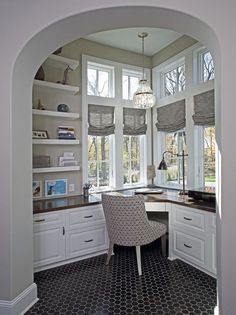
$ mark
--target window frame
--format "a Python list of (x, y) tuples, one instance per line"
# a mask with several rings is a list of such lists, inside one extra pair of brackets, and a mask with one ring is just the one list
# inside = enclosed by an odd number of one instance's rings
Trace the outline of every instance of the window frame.
[[(142, 72), (141, 70), (139, 71), (133, 69), (127, 68), (122, 68), (122, 100), (128, 101), (132, 101), (132, 99), (130, 93), (130, 77), (134, 77), (138, 78), (139, 82), (142, 78)], [(123, 76), (126, 76), (124, 75), (128, 76), (128, 98), (124, 98), (123, 95), (124, 90), (123, 81)]]
[[(105, 64), (101, 64), (96, 62), (90, 61), (88, 61), (87, 64), (87, 72), (89, 68), (96, 71), (96, 77), (98, 78), (98, 75), (99, 71), (107, 72), (108, 74), (108, 96), (106, 97), (98, 95), (90, 94), (88, 94), (88, 78), (87, 81), (87, 94), (88, 96), (97, 97), (111, 98), (115, 97), (114, 80), (114, 72), (115, 70), (113, 66)], [(98, 91), (98, 88), (97, 88), (99, 80), (97, 79), (96, 82), (96, 87)]]

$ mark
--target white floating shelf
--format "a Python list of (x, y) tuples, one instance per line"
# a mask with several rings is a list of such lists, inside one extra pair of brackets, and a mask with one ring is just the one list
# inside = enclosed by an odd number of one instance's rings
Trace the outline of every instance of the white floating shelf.
[(73, 70), (75, 70), (79, 65), (79, 61), (65, 57), (53, 54), (51, 55), (50, 55), (44, 63), (46, 65), (58, 68), (66, 69), (68, 66)]
[(78, 140), (73, 140), (67, 139), (69, 140), (55, 139), (32, 139), (32, 143), (36, 145), (77, 145), (81, 142)]
[(35, 78), (34, 82), (34, 86), (41, 88), (48, 89), (52, 89), (66, 93), (74, 95), (78, 93), (79, 91), (79, 87), (75, 86), (68, 85), (64, 85), (59, 83), (49, 82), (48, 81), (36, 80)]
[(34, 174), (39, 173), (45, 173), (62, 172), (78, 171), (80, 170), (80, 166), (69, 166), (65, 167), (56, 167), (40, 168), (34, 168), (33, 171)]
[(61, 112), (53, 111), (43, 110), (33, 109), (33, 115), (44, 116), (54, 117), (70, 119), (71, 120), (75, 120), (80, 118), (80, 114), (79, 113), (65, 112)]

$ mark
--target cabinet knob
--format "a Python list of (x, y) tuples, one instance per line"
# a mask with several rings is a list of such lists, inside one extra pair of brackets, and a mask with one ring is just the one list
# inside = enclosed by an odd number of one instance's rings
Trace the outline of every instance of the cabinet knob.
[(192, 218), (184, 217), (184, 219), (188, 221), (192, 221)]
[(34, 220), (34, 222), (44, 222), (46, 220), (44, 219), (38, 219)]

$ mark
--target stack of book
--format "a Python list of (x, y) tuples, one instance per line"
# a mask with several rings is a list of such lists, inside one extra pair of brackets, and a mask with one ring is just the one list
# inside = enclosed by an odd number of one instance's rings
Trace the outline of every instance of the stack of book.
[(76, 166), (78, 165), (78, 161), (75, 160), (75, 157), (73, 152), (64, 152), (62, 156), (59, 157), (58, 165), (61, 166)]
[(61, 126), (59, 126), (58, 129), (58, 139), (68, 139), (68, 140), (72, 139), (72, 140), (76, 139), (75, 135), (75, 131), (73, 127)]

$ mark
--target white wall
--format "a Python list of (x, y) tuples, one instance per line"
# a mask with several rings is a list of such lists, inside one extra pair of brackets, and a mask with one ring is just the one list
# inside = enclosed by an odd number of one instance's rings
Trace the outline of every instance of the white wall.
[[(1, 250), (0, 271), (0, 299), (10, 301), (32, 283), (32, 262), (33, 250), (32, 246), (31, 205), (31, 163), (30, 159), (31, 147), (31, 88), (32, 80), (37, 68), (47, 56), (58, 47), (83, 35), (112, 28), (141, 26), (169, 28), (181, 33), (194, 37), (208, 47), (213, 53), (216, 66), (216, 73), (217, 139), (221, 157), (220, 161), (222, 166), (221, 179), (222, 191), (219, 196), (220, 216), (218, 215), (218, 246), (218, 257), (220, 308), (223, 315), (234, 315), (236, 307), (235, 293), (236, 285), (236, 275), (235, 271), (236, 259), (234, 248), (236, 213), (234, 206), (236, 202), (236, 195), (234, 191), (236, 170), (235, 157), (236, 150), (232, 143), (233, 136), (236, 132), (236, 126), (235, 121), (236, 109), (234, 98), (234, 74), (236, 70), (235, 55), (236, 42), (232, 40), (231, 30), (236, 28), (235, 11), (235, 4), (232, 0), (226, 3), (219, 0), (213, 1), (200, 0), (195, 2), (186, 0), (179, 1), (163, 0), (146, 0), (145, 7), (133, 7), (138, 5), (143, 6), (143, 0), (118, 0), (112, 4), (109, 0), (88, 1), (58, 0), (32, 2), (28, 0), (14, 1), (2, 0), (0, 6), (1, 71), (0, 84), (1, 106), (0, 126), (2, 134), (1, 141), (1, 158), (0, 168), (1, 180), (0, 205), (1, 209), (0, 232), (0, 246)], [(99, 10), (77, 15), (82, 12), (116, 6), (116, 10), (110, 9)], [(19, 59), (19, 52), (26, 46)], [(171, 12), (165, 9), (177, 10)], [(121, 6), (131, 6), (125, 8)]]

